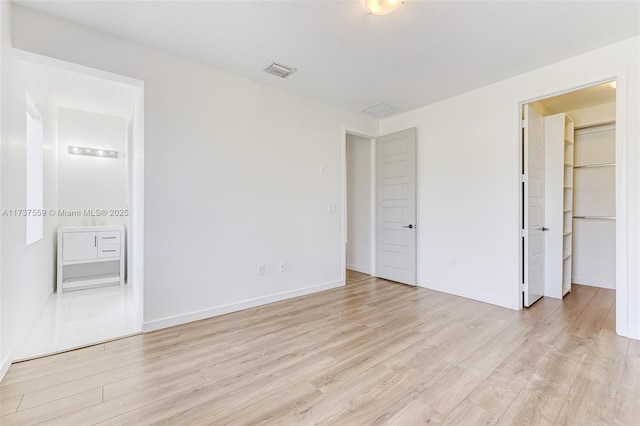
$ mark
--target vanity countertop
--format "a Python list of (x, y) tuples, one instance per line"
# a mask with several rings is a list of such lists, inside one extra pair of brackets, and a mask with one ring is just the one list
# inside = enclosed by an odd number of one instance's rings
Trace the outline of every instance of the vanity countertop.
[(58, 231), (71, 232), (90, 232), (113, 231), (124, 231), (124, 225), (107, 225), (105, 226), (63, 226), (58, 228)]

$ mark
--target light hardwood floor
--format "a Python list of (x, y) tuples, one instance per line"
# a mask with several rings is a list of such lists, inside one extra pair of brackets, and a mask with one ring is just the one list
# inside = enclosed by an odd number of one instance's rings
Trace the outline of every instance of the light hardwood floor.
[(545, 298), (526, 311), (513, 311), (420, 288), (415, 288), (351, 273), (349, 286), (49, 357), (13, 365), (0, 386), (0, 425), (52, 424), (63, 425), (84, 424), (134, 425), (269, 424), (292, 425), (321, 424), (355, 425), (366, 424), (413, 425), (431, 423), (462, 425), (487, 424), (640, 424), (640, 342), (616, 336), (614, 329), (614, 291), (578, 286), (562, 301)]

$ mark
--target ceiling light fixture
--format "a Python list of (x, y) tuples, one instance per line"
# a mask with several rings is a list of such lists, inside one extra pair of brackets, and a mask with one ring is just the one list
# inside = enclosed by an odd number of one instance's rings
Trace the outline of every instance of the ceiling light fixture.
[(404, 0), (364, 0), (364, 6), (369, 14), (380, 15), (385, 15), (390, 13), (397, 9), (397, 7), (404, 3)]

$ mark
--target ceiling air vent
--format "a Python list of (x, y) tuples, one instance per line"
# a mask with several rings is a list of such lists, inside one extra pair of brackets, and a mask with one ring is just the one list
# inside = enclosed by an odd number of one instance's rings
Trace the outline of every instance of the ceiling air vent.
[(368, 114), (373, 115), (377, 117), (381, 117), (389, 115), (400, 110), (386, 103), (382, 102), (371, 106), (362, 110), (364, 112)]
[(283, 78), (287, 78), (292, 74), (297, 71), (297, 69), (287, 66), (273, 62), (268, 66), (264, 70), (265, 72), (278, 77)]

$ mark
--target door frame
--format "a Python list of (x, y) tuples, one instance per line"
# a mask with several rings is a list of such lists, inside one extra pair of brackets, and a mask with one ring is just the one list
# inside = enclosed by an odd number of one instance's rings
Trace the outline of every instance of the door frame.
[(521, 231), (523, 210), (525, 206), (524, 193), (521, 181), (521, 174), (524, 166), (523, 147), (524, 142), (521, 125), (523, 107), (527, 104), (609, 82), (616, 81), (616, 136), (615, 140), (616, 156), (616, 331), (618, 335), (628, 336), (628, 274), (627, 270), (628, 260), (628, 219), (627, 210), (628, 202), (627, 191), (628, 185), (627, 172), (628, 168), (626, 163), (628, 142), (627, 128), (628, 118), (628, 80), (626, 70), (621, 70), (618, 74), (553, 93), (549, 93), (519, 102), (517, 115), (518, 123), (518, 161), (517, 173), (518, 193), (518, 228), (516, 234), (518, 239), (519, 261), (518, 276), (514, 293), (519, 309), (523, 309), (522, 286), (522, 273), (524, 265)]
[[(123, 75), (85, 66), (20, 49), (14, 48), (17, 58), (21, 60), (60, 69), (66, 71), (127, 85), (134, 87), (136, 91), (134, 107), (128, 121), (132, 123), (132, 128), (133, 141), (127, 141), (127, 147), (132, 146), (132, 151), (128, 152), (127, 165), (127, 198), (131, 200), (127, 222), (127, 240), (131, 239), (132, 253), (128, 252), (126, 257), (127, 261), (126, 271), (127, 281), (131, 281), (134, 296), (137, 319), (143, 333), (144, 315), (144, 165), (144, 81)], [(132, 266), (129, 262), (132, 256), (135, 260)]]
[(342, 126), (342, 142), (341, 146), (342, 158), (342, 251), (342, 282), (346, 284), (346, 248), (348, 231), (347, 184), (347, 160), (346, 156), (347, 142), (347, 134), (364, 138), (370, 140), (370, 193), (371, 197), (370, 208), (370, 237), (371, 244), (370, 249), (370, 260), (371, 264), (370, 273), (372, 277), (376, 277), (376, 255), (375, 251), (376, 243), (376, 202), (375, 193), (376, 153), (375, 136), (368, 133), (345, 126)]

